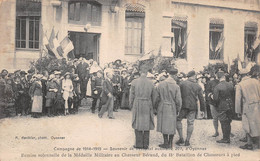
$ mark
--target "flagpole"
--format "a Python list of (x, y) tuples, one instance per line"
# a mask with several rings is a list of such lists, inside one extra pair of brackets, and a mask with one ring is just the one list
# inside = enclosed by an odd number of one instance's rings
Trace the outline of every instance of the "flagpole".
[(42, 52), (43, 46), (42, 48), (43, 36), (43, 26), (41, 23), (41, 38), (39, 48), (40, 46), (40, 73), (42, 73)]

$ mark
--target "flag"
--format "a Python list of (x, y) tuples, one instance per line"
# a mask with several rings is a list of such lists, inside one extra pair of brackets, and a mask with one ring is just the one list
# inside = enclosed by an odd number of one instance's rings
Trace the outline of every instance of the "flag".
[(171, 49), (172, 53), (175, 53), (175, 37), (173, 37), (171, 43)]
[(231, 69), (231, 65), (230, 60), (228, 55), (228, 71), (229, 73)]
[(57, 47), (57, 51), (60, 53), (62, 53), (63, 57), (67, 58), (68, 53), (74, 49), (74, 46), (72, 42), (68, 37), (67, 35), (60, 43), (61, 44)]
[(57, 59), (61, 59), (63, 56), (63, 52), (56, 49), (60, 46), (60, 44), (56, 37), (53, 39), (53, 43), (54, 47), (52, 50), (52, 51), (55, 55)]
[(214, 59), (216, 59), (220, 53), (220, 52), (223, 47), (224, 41), (225, 39), (222, 32), (221, 35), (219, 39), (218, 43), (215, 49), (215, 54)]
[(56, 34), (56, 38), (58, 41), (59, 30)]
[(53, 49), (54, 47), (53, 40), (55, 37), (55, 32), (53, 27), (52, 30), (52, 31), (49, 38), (49, 44), (48, 44), (50, 49)]
[(180, 30), (179, 33), (178, 42), (178, 46), (181, 47), (181, 29), (178, 30)]
[(187, 42), (190, 32), (188, 32), (188, 35), (187, 33), (184, 39), (184, 42), (182, 48), (183, 51), (186, 46)]
[(213, 51), (215, 50), (213, 50), (212, 41), (212, 33), (210, 36), (210, 50)]
[(225, 39), (223, 35), (223, 33), (221, 33), (221, 35), (219, 39), (218, 43), (215, 49), (215, 51), (221, 50), (223, 46), (224, 42), (224, 38)]

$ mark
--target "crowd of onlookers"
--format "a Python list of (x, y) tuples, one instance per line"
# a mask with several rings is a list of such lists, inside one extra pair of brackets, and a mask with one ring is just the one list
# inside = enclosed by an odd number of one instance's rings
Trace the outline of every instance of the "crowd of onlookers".
[[(18, 70), (13, 73), (9, 73), (6, 69), (2, 69), (0, 80), (0, 118), (15, 116), (28, 115), (37, 118), (44, 116), (52, 117), (61, 115), (76, 114), (84, 99), (88, 98), (92, 98), (92, 103), (91, 112), (94, 113), (99, 110), (98, 115), (101, 118), (106, 110), (110, 119), (114, 119), (113, 112), (117, 112), (120, 109), (131, 109), (129, 102), (130, 89), (132, 81), (140, 76), (137, 65), (130, 65), (120, 60), (117, 60), (108, 64), (103, 68), (99, 67), (95, 61), (82, 58), (68, 62), (64, 61), (63, 63), (71, 64), (64, 70), (59, 70), (47, 71), (49, 70), (38, 71), (32, 68), (27, 71)], [(213, 99), (214, 88), (219, 84), (220, 80), (217, 74), (221, 69), (214, 71), (203, 71), (196, 73), (195, 80), (201, 87), (206, 106), (201, 111), (199, 103), (196, 115), (197, 119), (213, 119), (213, 124), (215, 128), (215, 132), (214, 137), (218, 136), (218, 118), (213, 107), (216, 105)], [(241, 119), (241, 115), (236, 115), (235, 107), (236, 97), (236, 86), (241, 81), (243, 73), (237, 72), (232, 75), (226, 72), (222, 72), (223, 78), (233, 87), (231, 98), (232, 113), (231, 114), (232, 119)], [(155, 89), (159, 83), (167, 79), (169, 76), (168, 70), (163, 70), (158, 73), (150, 69), (147, 76), (154, 84)], [(172, 76), (178, 86), (184, 81), (191, 77), (182, 72)], [(255, 65), (245, 74), (259, 81), (259, 66)]]

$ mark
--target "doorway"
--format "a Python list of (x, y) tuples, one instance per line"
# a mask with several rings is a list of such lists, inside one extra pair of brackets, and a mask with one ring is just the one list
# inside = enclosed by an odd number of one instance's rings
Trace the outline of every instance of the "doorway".
[(87, 60), (92, 59), (97, 62), (99, 63), (99, 46), (100, 34), (94, 33), (75, 32), (69, 31), (70, 39), (73, 43), (74, 47), (74, 54), (76, 58), (85, 57)]

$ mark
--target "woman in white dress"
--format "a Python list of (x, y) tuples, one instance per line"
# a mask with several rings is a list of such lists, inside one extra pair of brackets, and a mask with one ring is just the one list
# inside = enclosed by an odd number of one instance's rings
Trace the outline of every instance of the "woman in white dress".
[(63, 97), (65, 101), (65, 109), (64, 114), (66, 114), (64, 115), (69, 114), (68, 107), (68, 99), (73, 97), (73, 86), (72, 81), (70, 75), (70, 73), (68, 72), (64, 75), (64, 79), (62, 81), (62, 85)]

